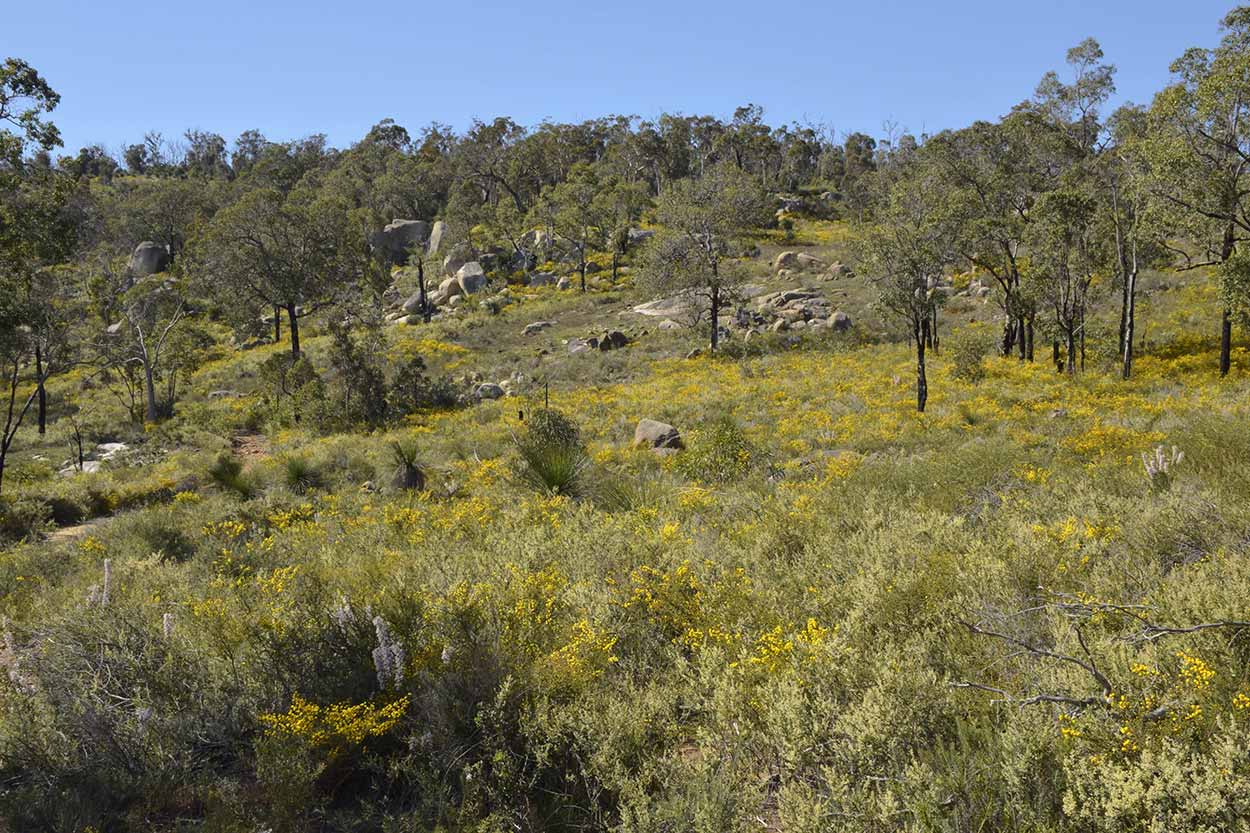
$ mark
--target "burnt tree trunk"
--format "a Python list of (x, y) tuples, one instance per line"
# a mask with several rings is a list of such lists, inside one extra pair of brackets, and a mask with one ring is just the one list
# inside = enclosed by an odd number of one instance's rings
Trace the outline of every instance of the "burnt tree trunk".
[(430, 323), (431, 317), (431, 312), (428, 300), (423, 261), (419, 258), (417, 261), (419, 297), (422, 315), (424, 323)]
[(300, 351), (299, 331), (298, 324), (297, 305), (291, 304), (286, 307), (288, 315), (291, 335), (291, 350), (294, 355), (298, 355)]

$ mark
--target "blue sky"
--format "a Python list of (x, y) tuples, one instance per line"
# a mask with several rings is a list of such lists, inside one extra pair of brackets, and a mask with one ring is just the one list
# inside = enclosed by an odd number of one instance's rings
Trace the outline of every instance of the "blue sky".
[(230, 140), (249, 127), (281, 140), (323, 131), (339, 147), (350, 143), (387, 116), (413, 131), (435, 120), (463, 129), (475, 117), (511, 116), (523, 124), (625, 113), (651, 117), (665, 110), (728, 116), (741, 103), (761, 104), (770, 123), (808, 121), (880, 135), (887, 119), (918, 133), (999, 116), (1030, 93), (1044, 71), (1062, 68), (1065, 50), (1088, 35), (1097, 38), (1118, 71), (1119, 99), (1145, 102), (1168, 78), (1167, 65), (1189, 45), (1212, 46), (1230, 2), (1150, 0), (1016, 2), (887, 0), (877, 2), (696, 0), (631, 0), (627, 2), (437, 0), (363, 3), (281, 0), (162, 4), (74, 0), (11, 0), (0, 29), (0, 56), (20, 56), (34, 64), (63, 96), (55, 117), (69, 150), (97, 141), (114, 150), (154, 129), (171, 138), (189, 127), (218, 132)]

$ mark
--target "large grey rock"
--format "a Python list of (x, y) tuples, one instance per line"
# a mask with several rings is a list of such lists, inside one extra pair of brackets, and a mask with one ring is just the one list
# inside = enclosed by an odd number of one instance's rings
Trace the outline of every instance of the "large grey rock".
[(167, 248), (151, 241), (143, 241), (137, 245), (129, 259), (127, 266), (127, 270), (132, 277), (141, 278), (162, 272), (170, 265), (170, 255)]
[(439, 284), (438, 291), (444, 298), (448, 300), (464, 293), (457, 277), (448, 277)]
[(103, 443), (96, 446), (95, 452), (100, 460), (108, 461), (129, 450), (130, 446), (125, 443), (117, 442), (115, 443)]
[(830, 264), (821, 277), (826, 280), (835, 280), (845, 278), (854, 277), (854, 272), (850, 267), (840, 262), (836, 261)]
[(537, 333), (555, 324), (557, 322), (546, 320), (541, 320), (530, 323), (523, 328), (522, 335), (529, 336)]
[(798, 272), (823, 267), (824, 263), (821, 259), (804, 252), (784, 251), (777, 255), (773, 264), (774, 271), (779, 273), (783, 271)]
[(431, 225), (425, 221), (404, 219), (395, 219), (381, 230), (370, 235), (370, 243), (376, 253), (388, 263), (398, 265), (406, 264), (412, 250), (426, 246), (431, 234)]
[(501, 398), (505, 395), (505, 391), (500, 385), (493, 383), (483, 383), (478, 385), (475, 391), (475, 395), (480, 399), (497, 399)]
[(633, 443), (634, 448), (642, 447), (655, 449), (666, 448), (684, 448), (679, 431), (672, 425), (649, 419), (642, 419), (636, 427)]
[(646, 316), (653, 316), (667, 318), (685, 315), (691, 311), (691, 298), (684, 296), (678, 295), (660, 299), (634, 306), (632, 312)]
[(791, 251), (783, 251), (777, 255), (773, 262), (773, 268), (775, 272), (779, 272), (783, 270), (794, 270), (798, 268), (798, 253)]
[(431, 255), (438, 253), (442, 245), (443, 240), (447, 233), (447, 226), (445, 222), (440, 220), (435, 222), (431, 228), (427, 245), (427, 253)]
[(421, 294), (419, 290), (411, 295), (402, 305), (403, 312), (410, 314), (421, 311)]
[(853, 322), (849, 315), (841, 311), (836, 311), (829, 317), (828, 322), (829, 326), (835, 331), (846, 331), (851, 329)]
[(465, 294), (473, 294), (481, 290), (485, 285), (487, 281), (485, 273), (480, 263), (473, 261), (465, 264), (456, 272), (456, 279)]
[(451, 276), (455, 275), (462, 266), (473, 260), (473, 255), (470, 249), (464, 243), (454, 247), (452, 251), (444, 258), (443, 265), (443, 270), (446, 275)]

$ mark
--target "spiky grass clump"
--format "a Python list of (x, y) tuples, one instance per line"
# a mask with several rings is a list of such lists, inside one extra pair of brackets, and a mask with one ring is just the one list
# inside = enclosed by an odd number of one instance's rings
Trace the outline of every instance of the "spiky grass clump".
[(223, 453), (217, 459), (208, 472), (214, 483), (227, 492), (231, 492), (246, 500), (256, 495), (256, 486), (251, 479), (244, 474), (242, 462), (230, 454)]
[(396, 490), (405, 491), (421, 491), (425, 489), (426, 479), (419, 460), (419, 448), (414, 440), (400, 440), (390, 443), (391, 454), (395, 464), (395, 470), (392, 480), (392, 485)]
[(573, 497), (583, 496), (587, 488), (586, 477), (590, 462), (578, 428), (567, 416), (553, 409), (540, 409), (533, 414), (523, 430), (513, 436), (513, 442), (519, 456), (515, 471), (518, 481), (543, 493)]
[(287, 486), (292, 492), (302, 495), (325, 486), (325, 479), (324, 474), (320, 467), (303, 457), (289, 457), (284, 462), (284, 478)]

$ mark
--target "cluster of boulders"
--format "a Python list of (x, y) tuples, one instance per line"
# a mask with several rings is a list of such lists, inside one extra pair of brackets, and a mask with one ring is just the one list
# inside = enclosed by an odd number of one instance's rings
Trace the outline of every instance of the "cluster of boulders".
[[(745, 303), (723, 311), (718, 324), (726, 337), (736, 331), (743, 337), (750, 338), (768, 330), (776, 332), (801, 329), (845, 331), (852, 328), (852, 320), (846, 313), (835, 309), (832, 302), (820, 291), (800, 288), (769, 292), (763, 286), (748, 284), (739, 288), (739, 296)], [(642, 304), (631, 308), (634, 313), (646, 316), (666, 316), (656, 328), (662, 331), (676, 330), (689, 326), (696, 300), (688, 296), (679, 295)]]
[(472, 397), (479, 401), (498, 399), (515, 395), (531, 380), (522, 373), (517, 371), (507, 378), (497, 382), (485, 381), (480, 373), (474, 373), (461, 379), (461, 383), (472, 392)]
[(596, 350), (604, 352), (622, 348), (631, 343), (630, 337), (618, 330), (613, 330), (583, 338), (574, 338), (567, 341), (566, 346), (570, 354), (579, 354)]
[(959, 297), (984, 298), (990, 294), (991, 290), (989, 286), (984, 285), (980, 279), (972, 279), (965, 290), (955, 294)]
[(778, 278), (790, 278), (795, 277), (802, 273), (819, 272), (822, 280), (835, 280), (854, 276), (853, 270), (840, 262), (827, 263), (818, 257), (805, 252), (783, 251), (774, 259), (773, 268)]
[[(827, 328), (837, 331), (849, 330), (852, 324), (850, 317), (843, 312), (834, 310), (831, 301), (818, 291), (803, 289), (789, 289), (760, 296), (755, 299), (757, 311), (772, 318), (768, 328), (775, 332), (808, 328), (815, 330)], [(748, 338), (752, 331), (759, 332), (759, 318), (752, 318), (747, 329)]]

